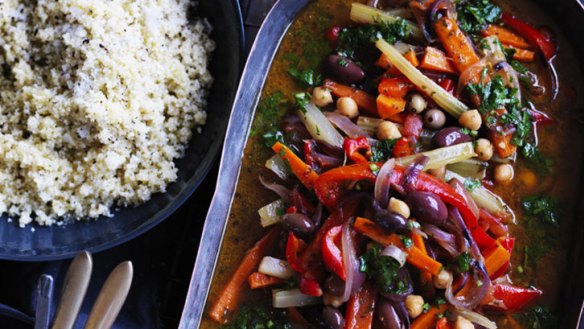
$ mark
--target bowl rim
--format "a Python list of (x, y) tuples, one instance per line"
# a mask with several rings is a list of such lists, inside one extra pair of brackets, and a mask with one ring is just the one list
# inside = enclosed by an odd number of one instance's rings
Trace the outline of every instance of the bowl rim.
[[(224, 141), (226, 129), (222, 129), (205, 154), (202, 158), (200, 164), (197, 168), (197, 175), (193, 175), (189, 180), (185, 181), (185, 186), (172, 201), (169, 205), (160, 211), (156, 212), (149, 220), (139, 225), (127, 234), (121, 236), (85, 249), (93, 253), (103, 251), (114, 247), (129, 241), (145, 233), (161, 223), (170, 216), (187, 201), (208, 175), (211, 169), (215, 164)], [(239, 59), (236, 64), (237, 76), (240, 76), (245, 59), (245, 37), (242, 12), (239, 0), (227, 0), (232, 5), (237, 34), (237, 51)], [(79, 251), (72, 250), (55, 254), (35, 254), (15, 255), (0, 253), (0, 260), (29, 262), (48, 261), (67, 259), (74, 257)], [(91, 223), (87, 223), (75, 222), (70, 225), (81, 225), (86, 224), (91, 225)], [(56, 228), (61, 228), (54, 225), (52, 226)]]

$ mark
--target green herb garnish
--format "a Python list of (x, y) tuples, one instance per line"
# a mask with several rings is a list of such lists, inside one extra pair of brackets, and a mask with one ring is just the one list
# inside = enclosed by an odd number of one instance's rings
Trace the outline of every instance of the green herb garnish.
[(397, 276), (400, 265), (396, 260), (391, 257), (381, 255), (382, 248), (379, 244), (374, 244), (359, 258), (360, 262), (360, 271), (366, 273), (368, 278), (373, 280), (378, 290), (385, 293), (399, 293), (404, 291), (408, 287)]
[(464, 0), (457, 3), (456, 7), (458, 14), (458, 20), (460, 28), (466, 32), (477, 33), (485, 29), (489, 23), (494, 23), (498, 22), (501, 16), (502, 12), (501, 8), (493, 4), (487, 0)]
[(467, 191), (471, 192), (478, 188), (482, 186), (482, 184), (480, 180), (471, 178), (467, 178), (464, 182), (464, 186)]
[(374, 145), (372, 146), (371, 151), (372, 153), (371, 158), (371, 162), (384, 162), (392, 156), (393, 148), (398, 139), (394, 139), (390, 140), (383, 140), (379, 141)]
[(230, 324), (221, 327), (225, 329), (268, 329), (272, 328), (277, 329), (288, 329), (292, 328), (291, 324), (288, 319), (285, 311), (265, 308), (261, 307), (256, 307), (252, 308), (244, 305), (239, 311), (235, 319)]
[(515, 314), (514, 316), (525, 328), (536, 329), (547, 329), (556, 328), (557, 320), (555, 316), (551, 313), (549, 309), (543, 306), (536, 305), (527, 311)]
[(382, 39), (392, 44), (399, 40), (407, 39), (411, 34), (411, 28), (404, 19), (399, 18), (395, 21), (390, 23), (383, 22), (381, 21), (376, 24), (369, 24), (359, 25), (352, 27), (346, 27), (341, 30), (339, 34), (337, 52), (349, 58), (355, 58), (355, 54), (363, 48), (372, 48), (377, 40)]
[(531, 220), (532, 219), (536, 219), (556, 227), (559, 226), (558, 216), (555, 201), (549, 196), (533, 196), (524, 198), (521, 203), (524, 216)]

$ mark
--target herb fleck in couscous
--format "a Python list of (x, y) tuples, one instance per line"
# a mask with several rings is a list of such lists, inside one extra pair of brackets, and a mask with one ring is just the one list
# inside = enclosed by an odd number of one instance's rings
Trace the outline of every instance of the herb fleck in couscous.
[(125, 206), (139, 204), (149, 199), (152, 193), (164, 192), (167, 184), (176, 180), (177, 170), (172, 160), (182, 156), (194, 129), (205, 123), (206, 115), (204, 110), (206, 92), (213, 80), (206, 66), (215, 43), (207, 37), (205, 22), (187, 19), (190, 0), (114, 0), (63, 0), (57, 1), (1, 0), (0, 9), (0, 212), (19, 219), (21, 227), (35, 220), (42, 225), (50, 225), (69, 218), (81, 219), (112, 215), (110, 208), (115, 205)]

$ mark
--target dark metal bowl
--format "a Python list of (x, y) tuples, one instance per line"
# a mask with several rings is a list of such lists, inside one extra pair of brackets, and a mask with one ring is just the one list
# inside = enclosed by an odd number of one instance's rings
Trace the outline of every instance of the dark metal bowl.
[(207, 18), (213, 27), (212, 37), (217, 45), (211, 65), (211, 71), (215, 79), (208, 101), (207, 111), (208, 120), (201, 134), (194, 134), (184, 158), (177, 161), (178, 177), (176, 182), (169, 185), (166, 193), (155, 194), (150, 201), (138, 207), (121, 209), (111, 218), (70, 223), (64, 227), (42, 227), (36, 224), (30, 225), (23, 229), (14, 223), (8, 223), (6, 218), (0, 218), (0, 259), (29, 261), (53, 260), (71, 257), (83, 250), (95, 252), (112, 247), (134, 238), (152, 228), (173, 213), (180, 205), (184, 203), (200, 184), (214, 163), (223, 142), (232, 103), (239, 79), (244, 53), (243, 26), (239, 4), (237, 0), (200, 1), (196, 15)]
[[(264, 22), (250, 53), (234, 105), (226, 139), (229, 146), (223, 153), (217, 186), (206, 220), (192, 277), (179, 328), (195, 328), (199, 326), (203, 313), (212, 278), (228, 218), (241, 165), (241, 159), (248, 135), (251, 122), (265, 82), (265, 77), (284, 34), (296, 15), (310, 0), (283, 1), (278, 1)], [(569, 257), (571, 266), (565, 276), (560, 305), (559, 328), (576, 328), (579, 314), (584, 296), (584, 218), (584, 192), (582, 190), (580, 208), (577, 213), (572, 238), (572, 248)], [(581, 3), (576, 0), (532, 0), (546, 10), (546, 13), (553, 17), (560, 26), (561, 32), (567, 37), (577, 54), (584, 58), (584, 44), (581, 39), (584, 34), (584, 11)]]

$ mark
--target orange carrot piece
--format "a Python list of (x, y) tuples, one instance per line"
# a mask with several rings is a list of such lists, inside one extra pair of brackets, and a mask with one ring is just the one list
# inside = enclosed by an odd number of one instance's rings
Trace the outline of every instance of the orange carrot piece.
[(382, 53), (376, 62), (374, 62), (374, 65), (381, 68), (387, 70), (388, 68), (389, 70), (392, 65), (391, 61), (389, 60), (387, 56), (386, 56)]
[[(372, 240), (385, 246), (394, 245), (400, 248), (405, 248), (400, 237), (396, 234), (389, 233), (377, 224), (365, 218), (357, 217), (354, 224), (354, 230), (366, 236)], [(407, 255), (407, 262), (421, 270), (426, 271), (434, 275), (437, 275), (443, 267), (441, 263), (435, 260), (415, 246), (406, 249)]]
[(453, 60), (455, 66), (459, 72), (463, 72), (467, 68), (480, 60), (469, 40), (463, 31), (458, 27), (456, 22), (452, 19), (447, 17), (443, 17), (434, 24), (434, 28), (437, 35), (447, 53)]
[(515, 52), (513, 56), (513, 59), (523, 62), (531, 62), (534, 60), (535, 56), (535, 52), (530, 50), (523, 49), (512, 47), (508, 47), (515, 49)]
[(370, 220), (362, 217), (356, 217), (354, 225), (354, 230), (368, 237), (372, 240), (385, 246), (390, 245), (394, 245), (403, 248), (403, 244), (399, 236), (395, 234), (389, 233), (384, 229), (377, 224)]
[(407, 256), (407, 262), (417, 268), (421, 270), (426, 271), (434, 275), (438, 275), (440, 272), (443, 266), (441, 263), (435, 260), (425, 253), (422, 252), (418, 247), (412, 247), (407, 250), (408, 251)]
[(376, 99), (379, 116), (383, 119), (387, 119), (391, 120), (391, 119), (396, 117), (397, 115), (405, 110), (406, 102), (404, 98), (393, 97), (389, 97), (381, 94)]
[(345, 319), (345, 329), (371, 329), (373, 322), (373, 314), (375, 306), (375, 302), (376, 292), (372, 286), (366, 283), (354, 294), (350, 298), (347, 305)]
[(243, 289), (246, 281), (253, 271), (257, 269), (261, 260), (271, 249), (279, 234), (279, 229), (275, 228), (268, 233), (251, 248), (247, 252), (243, 259), (219, 295), (217, 299), (213, 304), (209, 312), (209, 316), (215, 321), (219, 323), (226, 323), (231, 314), (236, 310), (243, 293)]
[(495, 131), (489, 132), (489, 138), (493, 145), (498, 155), (502, 158), (506, 158), (516, 153), (517, 147), (511, 143), (512, 138), (512, 134), (503, 135)]
[(413, 49), (410, 49), (409, 51), (404, 54), (404, 56), (414, 67), (418, 67), (420, 64), (415, 52)]
[(426, 47), (425, 52), (420, 65), (420, 68), (438, 72), (454, 74), (457, 73), (455, 66), (453, 64), (452, 60), (448, 59), (445, 53), (438, 49), (433, 47)]
[(318, 178), (318, 174), (309, 166), (303, 161), (293, 152), (288, 148), (279, 142), (276, 142), (271, 148), (285, 161), (289, 164), (292, 171), (303, 184), (309, 189), (311, 189), (315, 180)]
[(258, 272), (253, 272), (248, 278), (248, 282), (251, 289), (255, 289), (268, 287), (274, 285), (280, 284), (284, 282), (284, 280), (282, 279), (271, 276)]
[(485, 254), (485, 266), (489, 276), (491, 276), (496, 273), (499, 269), (509, 261), (511, 256), (509, 252), (502, 246), (497, 242), (497, 246), (492, 249)]
[[(412, 232), (411, 236), (414, 246), (417, 248), (426, 255), (428, 255), (426, 247), (422, 236), (418, 234)], [(427, 283), (431, 282), (432, 278), (432, 274), (426, 271), (422, 271), (421, 276), (422, 283)]]
[(326, 79), (323, 85), (333, 93), (337, 97), (350, 97), (357, 103), (358, 107), (366, 112), (371, 115), (378, 115), (376, 106), (376, 102), (375, 97), (361, 90), (350, 87), (336, 82), (329, 79)]
[(443, 313), (447, 310), (447, 306), (443, 304), (438, 307), (432, 306), (427, 312), (422, 314), (415, 319), (412, 323), (410, 327), (412, 329), (434, 329), (437, 322), (439, 320), (437, 316)]
[(521, 36), (504, 27), (499, 26), (495, 25), (489, 25), (486, 29), (482, 31), (482, 36), (493, 36), (493, 35), (497, 36), (499, 40), (502, 44), (509, 45), (520, 48), (529, 48), (530, 44)]

